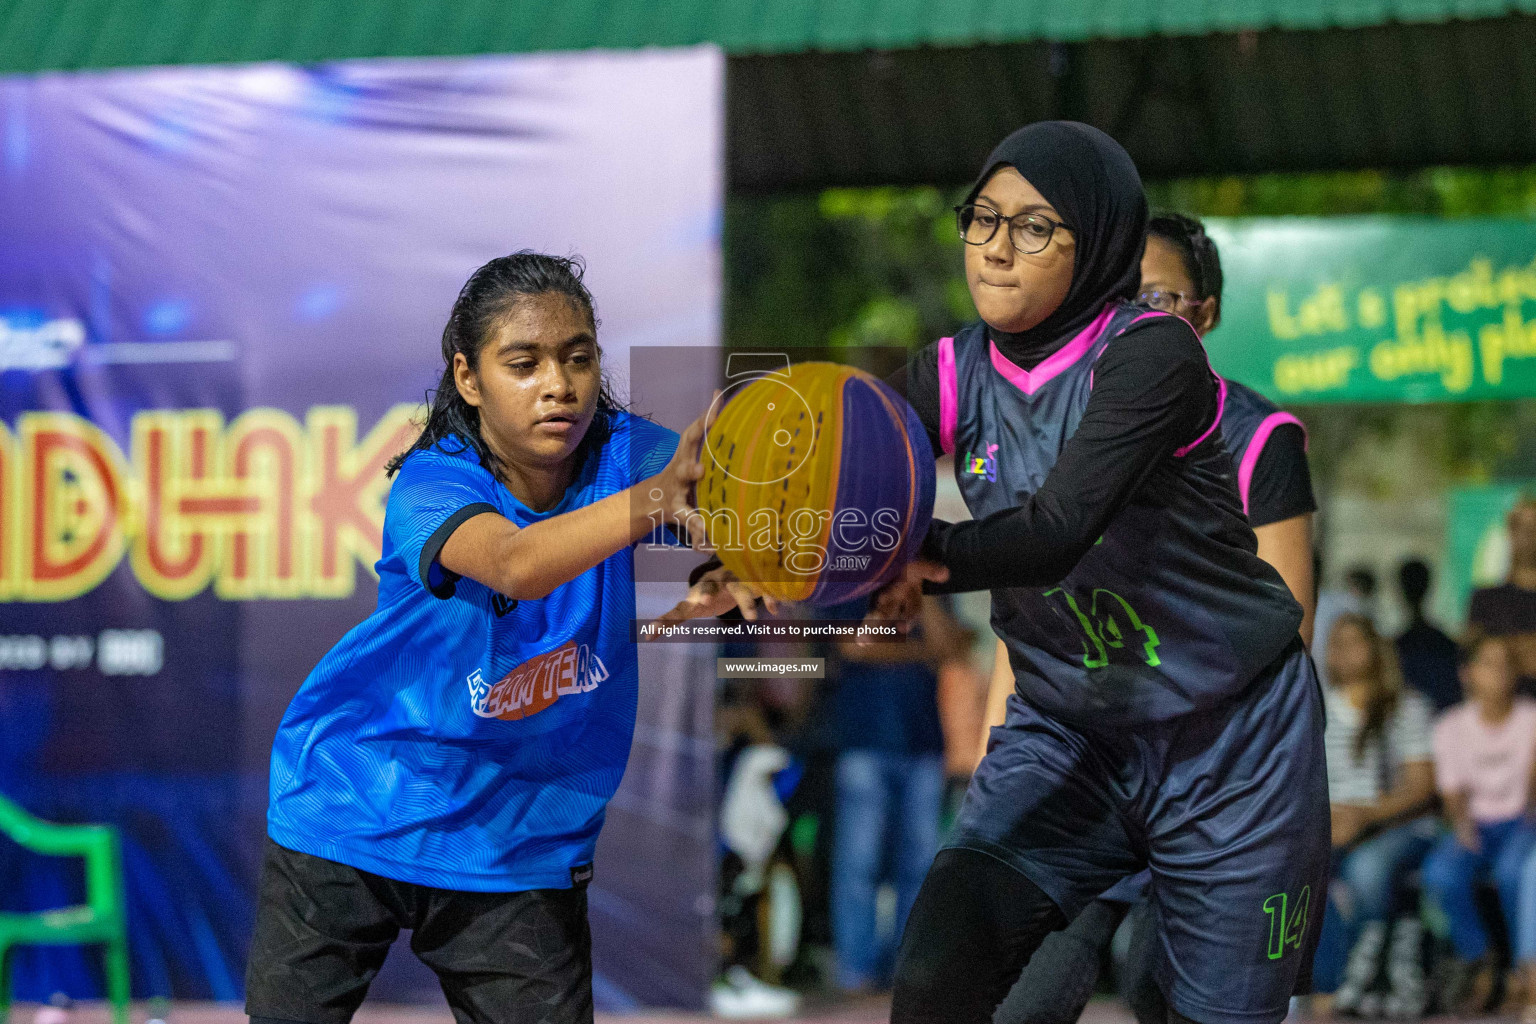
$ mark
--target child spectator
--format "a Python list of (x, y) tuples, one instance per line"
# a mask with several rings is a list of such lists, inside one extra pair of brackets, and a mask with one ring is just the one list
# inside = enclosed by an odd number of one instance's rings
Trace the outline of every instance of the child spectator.
[(1401, 879), (1423, 859), (1434, 840), (1433, 820), (1419, 817), (1433, 805), (1434, 787), (1429, 706), (1422, 696), (1404, 687), (1392, 647), (1364, 615), (1345, 613), (1336, 618), (1328, 643), (1325, 735), (1334, 850), (1333, 904), (1325, 919), (1324, 948), (1339, 949), (1352, 940), (1344, 981), (1335, 992), (1334, 1011), (1374, 1016), (1382, 1008), (1395, 1017), (1414, 1017), (1423, 1012), (1425, 997), (1419, 953), (1421, 930), (1416, 915), (1404, 916), (1392, 928), (1386, 976), (1390, 992), (1384, 1004), (1376, 988)]
[(1532, 765), (1536, 760), (1536, 700), (1516, 695), (1516, 677), (1509, 642), (1503, 637), (1475, 634), (1464, 648), (1461, 680), (1468, 699), (1447, 712), (1436, 725), (1433, 740), (1436, 782), (1453, 832), (1439, 841), (1423, 866), (1423, 883), (1447, 919), (1458, 962), (1452, 976), (1468, 991), (1463, 1007), (1472, 1013), (1485, 1009), (1493, 981), (1488, 938), (1473, 899), (1478, 878), (1491, 870), (1503, 916), (1517, 954), (1528, 961), (1536, 950), (1536, 935), (1522, 934), (1519, 923), (1519, 885), (1525, 860), (1536, 843), (1536, 831), (1529, 822)]
[[(1362, 615), (1374, 621), (1376, 578), (1373, 571), (1365, 565), (1353, 565), (1343, 574), (1343, 587), (1320, 588), (1317, 598), (1314, 622), (1314, 639), (1310, 646), (1314, 661), (1321, 673), (1328, 666), (1327, 646), (1338, 618), (1347, 613)], [(1319, 562), (1315, 578), (1322, 579)]]

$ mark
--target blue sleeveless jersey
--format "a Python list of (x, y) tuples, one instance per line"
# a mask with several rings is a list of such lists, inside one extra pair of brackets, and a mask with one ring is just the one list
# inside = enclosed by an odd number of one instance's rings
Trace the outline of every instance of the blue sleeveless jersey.
[(279, 845), (403, 881), (453, 890), (508, 891), (572, 886), (572, 869), (590, 863), (607, 802), (620, 783), (630, 747), (637, 708), (637, 663), (629, 626), (634, 614), (633, 552), (628, 547), (539, 600), (511, 601), (477, 582), (448, 573), (434, 558), (455, 527), (475, 515), (494, 510), (522, 527), (594, 502), (661, 470), (676, 449), (677, 434), (635, 416), (617, 413), (607, 443), (589, 456), (557, 508), (537, 513), (525, 508), (466, 448), (454, 455), (439, 449), (410, 454), (392, 485), (386, 509), (377, 609), (323, 657), (292, 700), (277, 733), (271, 764), (269, 834)]
[[(1049, 588), (994, 589), (992, 626), (1008, 647), (1019, 697), (1053, 717), (1088, 728), (1162, 721), (1221, 702), (1239, 692), (1295, 640), (1302, 614), (1279, 575), (1256, 555), (1256, 541), (1240, 509), (1233, 464), (1215, 423), (1168, 460), (1142, 489), (1160, 481), (1158, 501), (1137, 494), (1061, 583)], [(1159, 314), (1128, 304), (1111, 304), (1079, 335), (1028, 372), (1010, 362), (989, 341), (980, 323), (939, 344), (940, 434), (944, 449), (954, 452), (957, 483), (974, 518), (1021, 505), (1039, 489), (1085, 412), (1093, 385), (1093, 367), (1106, 348), (1136, 319)]]
[(1221, 432), (1236, 468), (1238, 493), (1245, 516), (1250, 513), (1249, 495), (1252, 478), (1263, 449), (1273, 431), (1282, 425), (1291, 424), (1306, 430), (1300, 420), (1281, 409), (1258, 392), (1242, 384), (1230, 380), (1225, 382), (1225, 402), (1220, 424)]

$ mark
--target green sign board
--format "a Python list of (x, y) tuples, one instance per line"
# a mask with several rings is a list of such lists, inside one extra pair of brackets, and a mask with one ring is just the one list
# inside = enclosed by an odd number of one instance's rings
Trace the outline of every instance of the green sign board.
[(1225, 280), (1222, 323), (1205, 341), (1216, 369), (1286, 404), (1314, 402), (1423, 402), (1536, 396), (1536, 221), (1508, 219), (1443, 220), (1414, 217), (1212, 219), (1207, 226), (1220, 248)]

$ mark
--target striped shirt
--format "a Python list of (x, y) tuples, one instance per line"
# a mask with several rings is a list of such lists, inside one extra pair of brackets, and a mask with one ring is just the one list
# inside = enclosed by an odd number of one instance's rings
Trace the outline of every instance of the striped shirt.
[(1359, 757), (1354, 756), (1356, 738), (1364, 723), (1362, 714), (1339, 689), (1328, 686), (1325, 690), (1326, 728), (1325, 740), (1330, 803), (1350, 805), (1371, 805), (1377, 803), (1395, 784), (1397, 771), (1406, 763), (1432, 761), (1431, 711), (1427, 702), (1415, 692), (1403, 692), (1399, 697), (1396, 710), (1378, 739), (1368, 743)]

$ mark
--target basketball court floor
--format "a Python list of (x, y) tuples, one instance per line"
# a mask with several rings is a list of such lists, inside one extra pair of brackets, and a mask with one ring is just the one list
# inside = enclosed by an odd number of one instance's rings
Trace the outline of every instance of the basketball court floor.
[[(814, 1003), (798, 1016), (791, 1018), (775, 1018), (782, 1024), (887, 1024), (889, 1001), (873, 998), (851, 1003), (845, 1002), (817, 1007)], [(410, 1006), (380, 1003), (365, 1003), (354, 1019), (355, 1024), (454, 1024), (447, 1006)], [(237, 1004), (183, 1002), (172, 1004), (165, 1024), (246, 1024), (246, 1018)], [(699, 1024), (720, 1019), (701, 1014), (661, 1012), (627, 1015), (597, 1014), (597, 1024)], [(1105, 999), (1092, 1002), (1082, 1018), (1082, 1024), (1134, 1024), (1134, 1018), (1116, 1001)], [(109, 1011), (103, 1003), (78, 1004), (69, 1014), (68, 1024), (111, 1024)], [(38, 1009), (37, 1005), (15, 1004), (9, 1024), (32, 1024)], [(145, 1024), (147, 1005), (134, 1004), (131, 1024)], [(1455, 1018), (1433, 1018), (1445, 1024), (1460, 1024)], [(1495, 1021), (1497, 1017), (1483, 1017), (1482, 1021)]]

